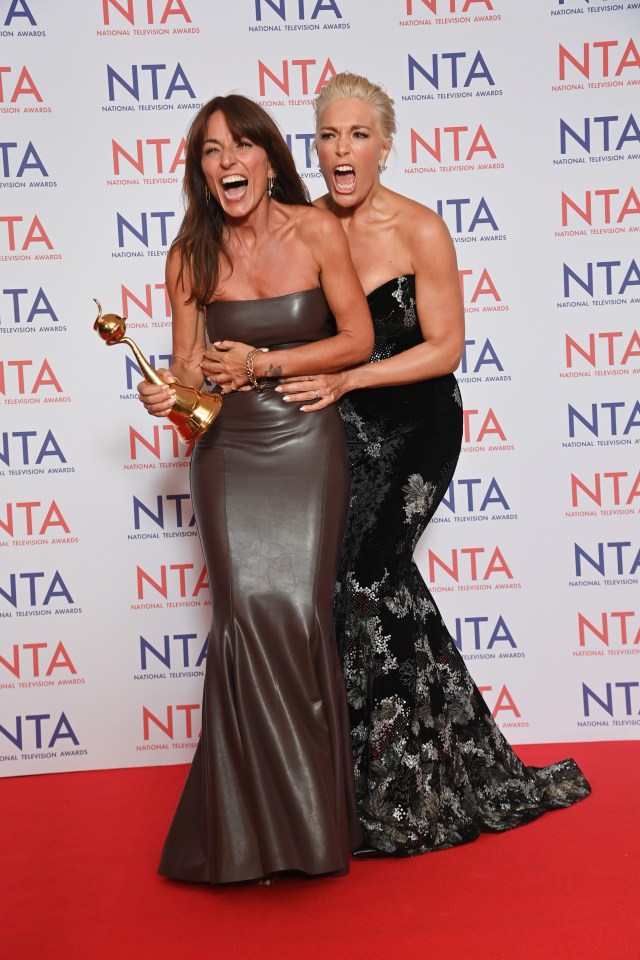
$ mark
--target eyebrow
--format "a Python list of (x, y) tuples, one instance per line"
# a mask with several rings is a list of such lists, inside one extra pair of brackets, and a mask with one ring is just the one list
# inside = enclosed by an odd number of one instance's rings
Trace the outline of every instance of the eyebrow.
[[(353, 124), (349, 127), (349, 131), (352, 131), (360, 129), (369, 130), (372, 128), (365, 124)], [(321, 125), (319, 130), (325, 130), (336, 131), (339, 129), (337, 127), (329, 125)]]
[[(203, 146), (208, 143), (220, 145), (220, 147), (223, 143), (216, 138), (205, 138), (203, 142)], [(239, 143), (242, 139), (247, 140), (253, 142), (249, 136), (243, 134), (234, 142)]]

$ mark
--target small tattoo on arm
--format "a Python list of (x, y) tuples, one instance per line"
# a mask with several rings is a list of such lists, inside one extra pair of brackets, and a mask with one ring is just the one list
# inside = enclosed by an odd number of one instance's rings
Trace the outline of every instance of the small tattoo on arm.
[(268, 368), (267, 368), (265, 376), (270, 378), (274, 377), (278, 377), (282, 375), (282, 368), (280, 365), (274, 366), (273, 364), (269, 364)]

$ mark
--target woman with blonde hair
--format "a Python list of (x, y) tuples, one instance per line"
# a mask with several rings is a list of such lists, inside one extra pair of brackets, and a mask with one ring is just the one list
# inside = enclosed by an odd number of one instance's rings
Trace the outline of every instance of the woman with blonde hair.
[(444, 223), (434, 211), (385, 187), (380, 180), (396, 128), (393, 102), (381, 87), (360, 76), (342, 72), (324, 86), (315, 103), (317, 153), (328, 191), (316, 204), (336, 215), (346, 234), (354, 264), (367, 296), (377, 339), (368, 363), (322, 376), (288, 378), (282, 386), (283, 400), (314, 416), (338, 400), (347, 432), (352, 479), (351, 504), (337, 586), (337, 629), (350, 707), (358, 810), (367, 841), (355, 856), (409, 856), (474, 840), (481, 831), (503, 831), (587, 796), (591, 789), (572, 759), (541, 769), (525, 768), (499, 731), (460, 654), (413, 559), (414, 548), (452, 480), (461, 447), (463, 416), (461, 399), (454, 373), (464, 345), (463, 307), (454, 246)]

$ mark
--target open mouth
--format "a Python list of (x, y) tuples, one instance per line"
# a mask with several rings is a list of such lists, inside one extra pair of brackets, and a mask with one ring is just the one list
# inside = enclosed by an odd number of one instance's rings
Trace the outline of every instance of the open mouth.
[(236, 175), (230, 175), (222, 179), (221, 184), (223, 192), (226, 198), (231, 201), (237, 201), (243, 197), (248, 187), (248, 180), (242, 176)]
[(356, 182), (356, 176), (353, 167), (349, 165), (343, 164), (334, 168), (333, 175), (334, 182), (337, 192), (342, 193), (349, 193), (354, 190)]

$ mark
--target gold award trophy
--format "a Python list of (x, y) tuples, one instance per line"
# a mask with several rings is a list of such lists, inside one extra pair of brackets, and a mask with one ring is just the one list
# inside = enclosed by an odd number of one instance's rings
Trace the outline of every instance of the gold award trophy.
[[(191, 443), (204, 433), (214, 422), (221, 410), (222, 398), (218, 393), (204, 393), (192, 387), (181, 385), (176, 382), (169, 385), (175, 394), (174, 406), (168, 418), (174, 425), (181, 439), (186, 443)], [(94, 329), (109, 347), (115, 344), (127, 344), (133, 351), (145, 381), (158, 385), (166, 385), (164, 380), (149, 363), (133, 340), (125, 336), (126, 328), (126, 318), (113, 314), (102, 315), (101, 303), (95, 299), (99, 312), (94, 324)]]

